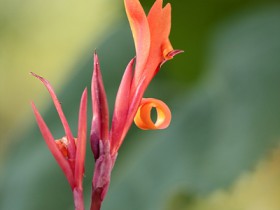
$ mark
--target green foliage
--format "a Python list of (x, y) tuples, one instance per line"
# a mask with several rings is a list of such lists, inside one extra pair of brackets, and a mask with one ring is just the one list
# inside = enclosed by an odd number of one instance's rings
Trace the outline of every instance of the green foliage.
[[(164, 99), (169, 104), (173, 114), (172, 124), (166, 131), (140, 131), (133, 127), (120, 151), (113, 174), (111, 186), (103, 210), (115, 209), (154, 210), (168, 209), (179, 210), (194, 207), (199, 203), (197, 196), (206, 196), (219, 189), (227, 189), (244, 172), (252, 169), (279, 142), (280, 112), (280, 81), (280, 44), (279, 40), (280, 34), (280, 8), (276, 6), (244, 11), (221, 24), (215, 32), (211, 31), (213, 37), (204, 66), (197, 72), (202, 72), (200, 79), (190, 90), (185, 82), (188, 71), (188, 58), (192, 53), (187, 49), (188, 38), (184, 41), (186, 53), (177, 57), (164, 67), (148, 91), (149, 96)], [(34, 210), (41, 209), (73, 209), (72, 196), (66, 180), (48, 151), (34, 120), (27, 131), (14, 138), (20, 138), (20, 142), (11, 151), (0, 181), (0, 209)], [(127, 26), (121, 25), (98, 49), (105, 86), (109, 99), (110, 109), (112, 110), (115, 96), (120, 79), (127, 63), (134, 55), (131, 35)], [(76, 132), (79, 100), (84, 86), (89, 87), (92, 69), (92, 50), (97, 46), (89, 46), (81, 60), (74, 68), (72, 77), (64, 88), (58, 95), (74, 133)], [(53, 106), (43, 115), (53, 134), (58, 138), (63, 135), (61, 126)], [(86, 164), (86, 175), (84, 181), (86, 204), (89, 205), (93, 160), (88, 144)], [(173, 26), (177, 33), (173, 34), (174, 40), (180, 32), (186, 33), (182, 20), (180, 28)], [(173, 47), (181, 48), (180, 42), (176, 41)], [(208, 13), (200, 16), (206, 19)], [(91, 112), (89, 112), (89, 124), (91, 119)], [(178, 78), (182, 83), (176, 83)], [(196, 59), (202, 58), (196, 55)], [(42, 87), (42, 91), (47, 91)]]

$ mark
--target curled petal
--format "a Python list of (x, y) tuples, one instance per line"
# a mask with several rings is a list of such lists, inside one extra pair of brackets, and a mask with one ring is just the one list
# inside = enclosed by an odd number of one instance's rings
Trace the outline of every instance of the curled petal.
[(170, 51), (166, 49), (166, 50), (163, 51), (164, 56), (164, 60), (161, 62), (159, 67), (156, 71), (156, 74), (165, 62), (171, 59), (173, 59), (174, 55), (175, 57), (176, 55), (184, 52), (183, 50), (178, 50), (178, 49)]
[[(171, 119), (171, 114), (170, 110), (167, 105), (163, 102), (159, 100), (152, 98), (143, 98), (136, 114), (134, 120), (135, 124), (141, 129), (145, 130), (154, 129), (164, 129), (168, 127), (170, 123)], [(151, 112), (152, 108), (155, 108), (157, 112), (157, 119), (155, 123), (151, 118)]]
[(164, 60), (169, 60), (173, 58), (173, 55), (169, 52), (173, 52), (174, 51), (172, 46), (171, 45), (169, 40), (165, 42), (162, 44), (162, 46), (163, 56)]
[(175, 50), (170, 51), (166, 54), (165, 55), (165, 59), (168, 60), (172, 59), (175, 55), (185, 52), (183, 50), (179, 50), (177, 49)]

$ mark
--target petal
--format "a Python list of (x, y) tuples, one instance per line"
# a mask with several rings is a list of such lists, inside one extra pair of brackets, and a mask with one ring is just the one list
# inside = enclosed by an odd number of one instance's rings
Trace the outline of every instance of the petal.
[(130, 62), (127, 67), (121, 81), (117, 95), (115, 105), (112, 121), (111, 138), (110, 136), (111, 142), (111, 151), (113, 151), (114, 152), (110, 154), (114, 154), (115, 150), (122, 142), (122, 136), (124, 129), (125, 125), (127, 122), (127, 116), (130, 103), (131, 86), (133, 77), (133, 67), (135, 60), (135, 58), (130, 61)]
[[(145, 90), (148, 84), (145, 79), (146, 78), (142, 78), (139, 83), (136, 87), (135, 91), (130, 90), (131, 94), (130, 95), (129, 106), (127, 116), (125, 120), (125, 123), (123, 127), (121, 132), (121, 136), (115, 141), (113, 147), (111, 147), (111, 154), (113, 155), (118, 150), (122, 143), (133, 121), (134, 117), (136, 113), (142, 98)], [(112, 138), (114, 134), (112, 131)]]
[(150, 33), (150, 46), (149, 55), (146, 63), (144, 67), (140, 70), (136, 68), (134, 82), (133, 80), (133, 84), (134, 90), (139, 85), (141, 81), (144, 77), (146, 81), (142, 82), (143, 87), (144, 85), (146, 88), (155, 75), (160, 69), (161, 64), (168, 58), (167, 56), (173, 49), (173, 48), (169, 40), (169, 36), (171, 27), (171, 5), (167, 4), (163, 9), (162, 6), (162, 0), (157, 0), (152, 7), (148, 15), (148, 21)]
[(90, 138), (92, 151), (93, 151), (95, 159), (97, 159), (99, 155), (99, 140), (108, 140), (109, 138), (109, 116), (108, 105), (106, 95), (100, 70), (99, 62), (97, 54), (95, 52), (94, 57), (94, 68), (91, 87), (92, 100), (93, 120), (92, 118), (91, 134)]
[(60, 118), (66, 134), (67, 138), (69, 141), (68, 149), (69, 153), (69, 157), (70, 159), (74, 159), (75, 157), (75, 144), (73, 136), (66, 118), (64, 114), (60, 103), (52, 87), (48, 81), (42, 77), (32, 72), (30, 74), (37, 78), (42, 82), (49, 92)]
[(70, 165), (61, 152), (58, 148), (51, 133), (50, 132), (47, 126), (37, 109), (34, 103), (31, 103), (33, 111), (35, 115), (37, 123), (44, 139), (49, 149), (56, 160), (60, 167), (64, 173), (72, 189), (73, 189), (74, 185), (74, 180), (72, 170), (70, 166)]
[(169, 36), (171, 28), (171, 6), (172, 5), (168, 4), (163, 8), (162, 7), (162, 0), (157, 0), (151, 8), (147, 18), (148, 20), (150, 31), (151, 37), (151, 41), (152, 45), (156, 46), (160, 46), (163, 42), (167, 40)]
[(150, 45), (151, 40), (150, 39), (150, 31), (148, 21), (145, 13), (139, 1), (140, 0), (124, 0), (126, 11), (132, 32), (134, 40), (136, 51), (136, 64), (135, 73), (136, 83), (138, 82), (138, 78), (140, 78), (140, 74), (141, 75), (149, 55)]
[[(168, 127), (170, 123), (171, 119), (171, 113), (167, 105), (161, 101), (156, 99), (150, 98), (146, 98), (142, 100), (134, 119), (135, 124), (140, 128), (144, 130), (153, 129), (164, 129)], [(157, 112), (157, 119), (155, 124), (151, 118), (151, 112), (152, 108), (155, 108)]]
[(82, 95), (81, 101), (80, 104), (79, 118), (78, 129), (77, 148), (76, 156), (75, 169), (75, 176), (76, 186), (80, 189), (82, 189), (82, 182), (84, 171), (84, 167), (86, 148), (87, 128), (87, 89), (85, 89)]
[[(149, 13), (148, 17), (149, 27), (150, 27), (151, 39), (152, 47), (151, 45), (150, 55), (154, 55), (152, 51), (159, 51), (157, 50), (163, 51), (160, 48), (162, 44), (169, 41), (169, 35), (170, 34), (171, 26), (171, 6), (172, 5), (168, 4), (163, 8), (162, 7), (162, 0), (157, 0), (154, 4)], [(161, 54), (157, 54), (157, 56), (163, 56), (162, 52)], [(169, 43), (169, 47), (172, 48), (170, 41)]]
[(164, 60), (166, 59), (166, 55), (171, 51), (173, 50), (173, 48), (169, 40), (169, 36), (171, 27), (171, 6), (172, 5), (168, 4), (163, 8), (162, 7), (162, 0), (157, 0), (154, 4), (150, 11), (148, 15), (148, 19), (151, 36), (151, 44), (148, 61), (147, 62), (144, 73), (148, 74), (152, 77), (154, 76), (154, 72), (158, 69), (159, 64)]

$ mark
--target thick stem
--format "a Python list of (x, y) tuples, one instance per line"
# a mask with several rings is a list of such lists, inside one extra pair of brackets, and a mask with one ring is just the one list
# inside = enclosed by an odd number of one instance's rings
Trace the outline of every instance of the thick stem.
[(74, 200), (75, 210), (82, 210), (86, 209), (84, 207), (83, 195), (83, 191), (82, 189), (74, 188), (73, 190), (73, 194)]
[(100, 210), (103, 201), (105, 197), (109, 187), (111, 177), (111, 173), (117, 156), (117, 154), (116, 154), (112, 156), (110, 153), (110, 148), (109, 141), (104, 141), (104, 142), (100, 140), (99, 143), (100, 155), (95, 164), (93, 177), (92, 184), (92, 189), (91, 206), (90, 210)]
[(91, 205), (90, 210), (100, 210), (101, 208), (102, 201), (101, 196), (102, 189), (92, 189)]
[(104, 199), (108, 190), (110, 182), (111, 174), (113, 166), (113, 162), (115, 161), (115, 158), (112, 158), (110, 154), (106, 155), (103, 155), (97, 159), (94, 170), (94, 173), (92, 183), (92, 189), (91, 206), (90, 210), (100, 210), (102, 202)]
[(94, 169), (93, 179), (92, 182), (92, 186), (91, 203), (90, 210), (100, 210), (102, 202), (104, 199), (108, 190), (110, 183), (112, 169), (111, 156), (104, 156), (102, 155), (101, 157), (97, 159)]

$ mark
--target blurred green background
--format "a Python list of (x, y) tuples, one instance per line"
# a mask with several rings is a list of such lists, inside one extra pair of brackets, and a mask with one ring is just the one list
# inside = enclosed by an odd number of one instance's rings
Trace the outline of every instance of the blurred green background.
[[(170, 38), (174, 48), (186, 50), (184, 54), (177, 56), (166, 64), (150, 85), (145, 96), (163, 99), (171, 108), (173, 115), (171, 126), (164, 131), (141, 131), (133, 125), (120, 151), (112, 177), (111, 186), (102, 209), (170, 210), (280, 210), (280, 204), (280, 107), (280, 2), (271, 0), (245, 0), (180, 1), (170, 0), (172, 7), (172, 29)], [(132, 37), (125, 14), (122, 1), (104, 0), (65, 1), (15, 0), (0, 0), (0, 204), (0, 210), (73, 209), (72, 196), (67, 182), (47, 148), (40, 134), (30, 107), (30, 100), (34, 101), (43, 115), (54, 136), (59, 139), (63, 134), (63, 129), (47, 92), (40, 82), (30, 76), (28, 72), (33, 71), (49, 80), (55, 88), (73, 132), (76, 133), (79, 99), (85, 86), (90, 87), (93, 51), (97, 49), (110, 106), (112, 112), (116, 93), (122, 74), (129, 60), (135, 55)], [(94, 161), (88, 144), (84, 184), (86, 205), (89, 205), (92, 172)], [(140, 1), (148, 12), (153, 0)], [(89, 123), (92, 111), (88, 111)]]

